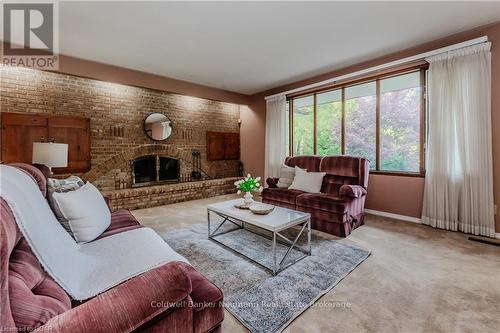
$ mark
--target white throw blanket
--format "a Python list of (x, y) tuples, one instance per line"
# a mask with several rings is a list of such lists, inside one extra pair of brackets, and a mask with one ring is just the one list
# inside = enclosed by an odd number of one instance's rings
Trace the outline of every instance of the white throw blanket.
[(0, 195), (8, 204), (12, 210), (19, 228), (42, 266), (55, 281), (73, 298), (77, 300), (85, 300), (105, 291), (131, 278), (151, 269), (172, 261), (180, 261), (187, 262), (187, 260), (173, 250), (151, 228), (141, 228), (117, 234), (85, 244), (77, 244), (56, 219), (47, 202), (34, 182), (27, 174), (13, 167), (0, 165)]

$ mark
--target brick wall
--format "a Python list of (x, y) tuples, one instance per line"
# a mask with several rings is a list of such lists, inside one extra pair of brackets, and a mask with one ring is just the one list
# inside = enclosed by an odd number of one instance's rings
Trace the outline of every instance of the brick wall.
[[(236, 176), (238, 172), (238, 161), (206, 161), (206, 131), (239, 132), (238, 120), (240, 116), (239, 105), (180, 95), (148, 89), (122, 85), (67, 75), (21, 68), (0, 67), (0, 112), (20, 112), (83, 116), (91, 119), (91, 160), (92, 170), (83, 176), (94, 183), (102, 190), (110, 191), (116, 188), (117, 179), (124, 181), (129, 187), (131, 180), (130, 159), (151, 152), (180, 159), (181, 173), (189, 173), (191, 169), (191, 150), (196, 149), (201, 151), (202, 169), (211, 177), (216, 178)], [(154, 142), (145, 135), (143, 128), (143, 119), (152, 112), (163, 112), (172, 122), (173, 131), (171, 137), (160, 143)], [(113, 135), (122, 132), (113, 129), (123, 127), (123, 136)]]

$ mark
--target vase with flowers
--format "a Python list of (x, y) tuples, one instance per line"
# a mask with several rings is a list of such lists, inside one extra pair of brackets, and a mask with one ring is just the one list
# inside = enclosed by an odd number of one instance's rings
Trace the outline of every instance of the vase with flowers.
[(253, 201), (253, 197), (252, 192), (262, 192), (263, 188), (260, 183), (260, 177), (253, 178), (249, 173), (246, 178), (236, 181), (234, 184), (238, 190), (237, 194), (245, 193), (244, 198), (244, 202), (245, 206), (249, 206)]

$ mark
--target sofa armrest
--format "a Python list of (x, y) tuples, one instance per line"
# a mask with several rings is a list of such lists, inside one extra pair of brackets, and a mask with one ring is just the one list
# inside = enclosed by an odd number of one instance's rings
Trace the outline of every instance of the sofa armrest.
[(275, 188), (279, 187), (277, 185), (279, 178), (267, 178), (266, 183), (267, 183), (269, 188)]
[(361, 186), (357, 185), (342, 185), (339, 191), (339, 195), (342, 197), (360, 198), (361, 197), (367, 194), (367, 193), (366, 189)]
[[(84, 303), (53, 318), (44, 325), (38, 328), (35, 332), (44, 332), (48, 329), (52, 332), (62, 332), (83, 333), (92, 331), (96, 333), (121, 332), (130, 332), (175, 307), (190, 295), (192, 286), (185, 267), (187, 264), (180, 262), (171, 262), (146, 272), (127, 281), (107, 291)], [(186, 303), (181, 305), (185, 307)]]

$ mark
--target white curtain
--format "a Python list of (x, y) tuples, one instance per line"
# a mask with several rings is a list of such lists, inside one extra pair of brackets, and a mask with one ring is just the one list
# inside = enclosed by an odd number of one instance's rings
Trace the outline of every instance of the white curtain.
[(493, 193), (491, 114), (491, 42), (478, 45), (442, 54), (426, 59), (429, 63), (428, 88), (429, 107), (428, 120), (428, 142), (424, 199), (422, 217), (422, 222), (433, 227), (491, 237), (495, 235)]
[(267, 100), (266, 119), (265, 155), (265, 177), (279, 177), (280, 168), (283, 164), (286, 154), (286, 95), (280, 95), (279, 96), (271, 98)]

